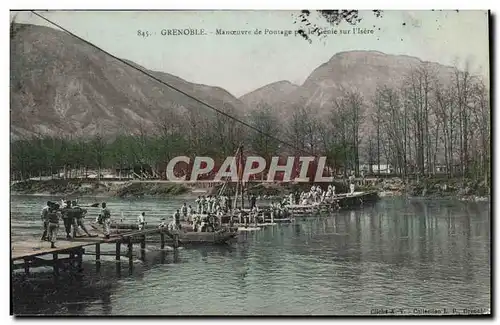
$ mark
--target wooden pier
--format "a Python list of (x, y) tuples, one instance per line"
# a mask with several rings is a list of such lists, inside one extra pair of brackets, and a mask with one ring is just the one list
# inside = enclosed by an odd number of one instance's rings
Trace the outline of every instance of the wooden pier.
[(140, 244), (141, 258), (144, 259), (146, 246), (147, 236), (160, 235), (160, 248), (164, 250), (167, 235), (173, 240), (173, 248), (179, 247), (179, 234), (177, 233), (156, 228), (139, 231), (131, 231), (123, 234), (113, 235), (108, 239), (101, 237), (80, 237), (70, 240), (59, 238), (56, 243), (56, 248), (51, 248), (50, 243), (46, 241), (41, 241), (33, 238), (26, 240), (11, 242), (11, 270), (24, 269), (25, 273), (29, 273), (30, 268), (45, 266), (49, 266), (53, 267), (54, 274), (58, 275), (61, 269), (68, 269), (72, 271), (82, 271), (82, 267), (83, 255), (86, 254), (85, 248), (95, 246), (95, 253), (90, 253), (86, 255), (95, 255), (96, 269), (100, 269), (100, 261), (101, 255), (111, 255), (101, 253), (101, 245), (106, 244), (115, 244), (116, 249), (114, 255), (117, 262), (117, 271), (119, 271), (120, 263), (122, 257), (121, 246), (125, 244), (128, 248), (126, 256), (129, 258), (129, 268), (132, 269), (133, 265), (133, 244)]

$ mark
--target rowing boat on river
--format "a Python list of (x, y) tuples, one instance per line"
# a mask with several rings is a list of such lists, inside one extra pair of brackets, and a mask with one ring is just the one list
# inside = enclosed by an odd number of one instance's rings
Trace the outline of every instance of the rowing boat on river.
[[(193, 231), (193, 227), (187, 224), (183, 224), (180, 231), (175, 232), (179, 234), (179, 242), (181, 245), (190, 244), (221, 244), (226, 243), (237, 236), (237, 231), (232, 228), (222, 228), (221, 230), (209, 232), (197, 232)], [(138, 229), (137, 224), (125, 223), (112, 223), (111, 228), (111, 232), (115, 234), (130, 232), (131, 229)], [(159, 226), (150, 224), (146, 224), (143, 229), (155, 229)], [(165, 228), (164, 232), (167, 236), (167, 242), (169, 242), (169, 237), (173, 235), (170, 231)]]

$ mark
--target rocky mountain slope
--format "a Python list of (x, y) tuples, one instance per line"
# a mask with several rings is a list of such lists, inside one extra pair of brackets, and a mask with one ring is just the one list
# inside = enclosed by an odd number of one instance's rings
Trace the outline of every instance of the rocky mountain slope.
[(269, 84), (249, 93), (244, 95), (240, 97), (240, 100), (248, 106), (250, 110), (256, 109), (260, 103), (264, 103), (271, 106), (271, 107), (284, 106), (288, 103), (289, 96), (301, 87), (288, 81), (283, 80)]
[[(14, 24), (14, 31), (11, 35), (11, 79), (10, 83), (11, 107), (11, 135), (13, 139), (34, 134), (88, 136), (98, 132), (106, 135), (121, 132), (133, 133), (141, 130), (154, 128), (160, 119), (167, 118), (173, 111), (182, 114), (189, 110), (201, 115), (212, 113), (209, 109), (181, 94), (164, 86), (141, 73), (63, 32), (46, 27), (22, 24)], [(242, 113), (246, 106), (239, 100), (223, 89), (204, 85), (194, 84), (167, 73), (149, 71), (159, 78), (184, 91), (217, 107)]]
[[(420, 65), (422, 61), (418, 58), (399, 55), (391, 55), (373, 51), (351, 51), (337, 53), (327, 62), (321, 65), (312, 72), (301, 86), (291, 88), (289, 83), (285, 82), (273, 83), (245, 95), (240, 98), (245, 104), (254, 107), (260, 102), (266, 103), (272, 107), (276, 113), (285, 118), (289, 115), (290, 109), (294, 106), (312, 106), (320, 115), (332, 109), (334, 99), (342, 94), (342, 89), (360, 91), (365, 101), (367, 114), (371, 113), (371, 101), (378, 85), (385, 85), (391, 87), (400, 87), (405, 77), (410, 73), (411, 69)], [(450, 75), (454, 72), (453, 68), (434, 63), (428, 63), (429, 70), (435, 72), (436, 76), (443, 82), (448, 82)]]
[[(98, 132), (109, 136), (120, 132), (135, 133), (145, 129), (150, 130), (158, 126), (159, 121), (172, 120), (172, 114), (178, 115), (193, 114), (202, 118), (214, 113), (195, 101), (155, 81), (143, 74), (61, 31), (41, 26), (15, 24), (11, 39), (11, 135), (13, 139), (34, 134), (85, 136), (93, 135)], [(366, 102), (365, 115), (369, 115), (373, 108), (371, 101), (378, 85), (399, 87), (410, 70), (422, 63), (418, 58), (398, 55), (390, 55), (373, 51), (352, 51), (338, 53), (313, 71), (301, 86), (285, 81), (274, 82), (247, 94), (238, 99), (222, 88), (191, 83), (164, 72), (148, 71), (172, 85), (216, 107), (240, 116), (251, 110), (257, 109), (262, 102), (268, 105), (286, 121), (293, 107), (313, 107), (318, 114), (326, 114), (333, 108), (332, 101), (341, 94), (342, 88), (359, 90)], [(429, 62), (430, 69), (445, 83), (453, 72), (453, 68)]]

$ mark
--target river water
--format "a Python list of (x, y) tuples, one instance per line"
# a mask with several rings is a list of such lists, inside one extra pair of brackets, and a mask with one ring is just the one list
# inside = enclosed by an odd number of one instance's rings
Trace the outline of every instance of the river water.
[[(127, 260), (123, 262), (120, 274), (116, 273), (114, 257), (106, 258), (98, 273), (91, 256), (85, 257), (83, 273), (73, 276), (65, 272), (55, 279), (50, 269), (38, 268), (26, 277), (22, 272), (13, 276), (13, 314), (112, 315), (370, 315), (374, 309), (394, 309), (396, 313), (422, 314), (435, 310), (490, 309), (490, 206), (486, 203), (468, 203), (453, 201), (407, 200), (403, 198), (383, 198), (375, 205), (352, 211), (344, 211), (327, 216), (298, 219), (292, 224), (274, 226), (258, 231), (241, 233), (235, 242), (228, 246), (194, 247), (162, 251), (153, 243), (148, 244), (145, 261), (135, 260), (133, 271), (129, 272)], [(157, 223), (161, 217), (170, 216), (182, 204), (182, 200), (129, 200), (109, 199), (108, 204), (114, 217), (132, 221), (144, 210), (149, 223)], [(11, 232), (13, 240), (40, 235), (39, 213), (47, 198), (13, 196), (11, 200)], [(110, 246), (104, 250), (114, 251), (114, 246)], [(87, 198), (88, 203), (100, 201)], [(88, 212), (94, 217), (97, 210)]]

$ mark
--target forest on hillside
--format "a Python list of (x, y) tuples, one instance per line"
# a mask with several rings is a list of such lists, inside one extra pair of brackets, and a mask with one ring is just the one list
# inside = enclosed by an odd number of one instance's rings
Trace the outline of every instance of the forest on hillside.
[[(219, 108), (224, 114), (213, 112), (209, 118), (189, 111), (185, 114), (165, 110), (158, 119), (154, 128), (141, 128), (137, 134), (128, 134), (126, 128), (111, 138), (99, 134), (79, 138), (36, 136), (11, 142), (11, 175), (13, 179), (25, 179), (42, 175), (51, 175), (62, 170), (107, 169), (133, 168), (138, 165), (150, 167), (156, 177), (165, 177), (164, 170), (169, 160), (177, 156), (209, 156), (221, 164), (227, 156), (232, 156), (240, 145), (244, 146), (246, 155), (259, 155), (269, 161), (272, 156), (306, 155), (327, 156), (327, 165), (338, 173), (360, 173), (360, 164), (367, 164), (372, 169), (374, 165), (390, 164), (396, 173), (404, 177), (415, 175), (427, 176), (441, 173), (490, 183), (491, 155), (491, 125), (489, 92), (488, 87), (481, 78), (473, 75), (466, 68), (463, 72), (457, 69), (446, 83), (440, 82), (428, 64), (422, 63), (407, 75), (399, 88), (392, 88), (380, 83), (373, 98), (367, 98), (355, 90), (344, 89), (341, 95), (331, 101), (327, 117), (316, 114), (317, 107), (293, 104), (289, 108), (289, 119), (284, 122), (277, 117), (269, 105), (261, 103), (244, 116), (229, 106)], [(235, 119), (243, 121), (260, 132), (239, 123)]]

